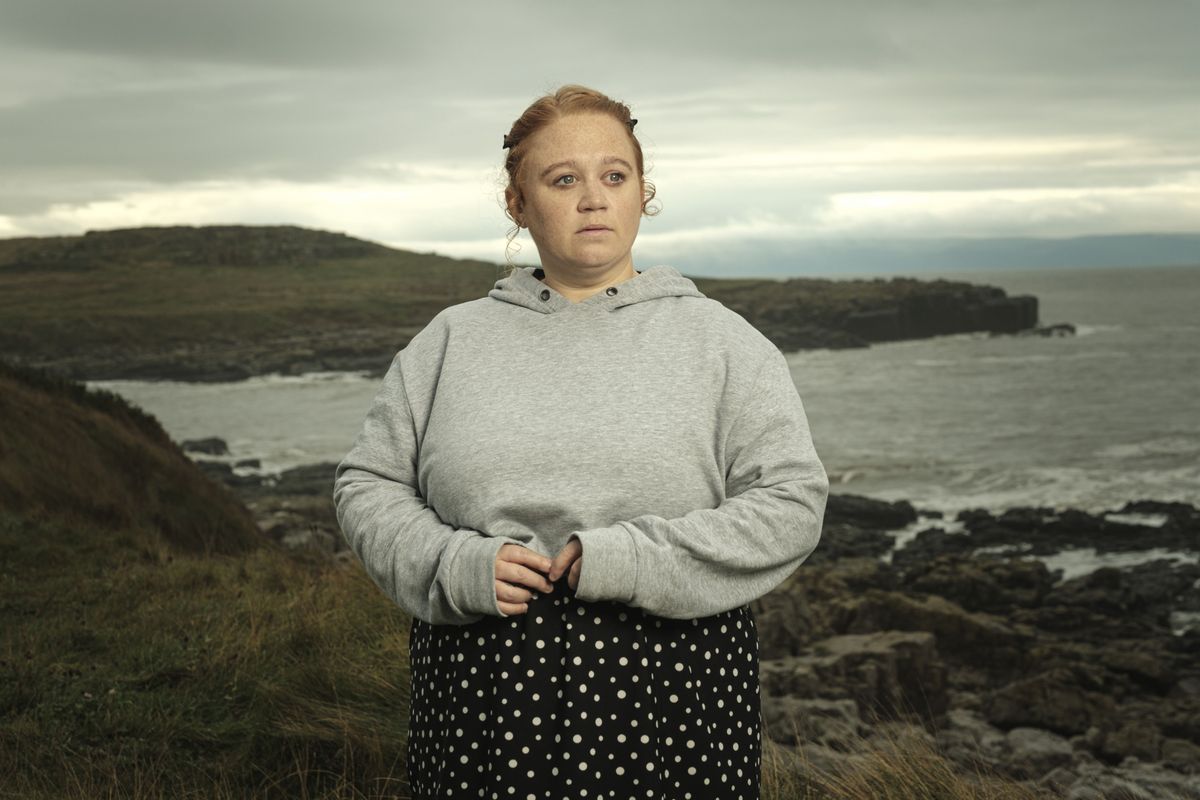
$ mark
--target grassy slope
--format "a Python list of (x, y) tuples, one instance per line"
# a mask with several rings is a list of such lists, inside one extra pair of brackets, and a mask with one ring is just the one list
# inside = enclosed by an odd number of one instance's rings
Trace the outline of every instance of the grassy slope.
[(89, 270), (0, 268), (0, 350), (37, 356), (69, 353), (75, 347), (168, 351), (174, 348), (234, 344), (245, 341), (309, 335), (327, 329), (422, 327), (443, 306), (476, 296), (496, 278), (497, 266), (390, 250), (383, 255), (293, 263), (183, 265), (150, 261), (102, 260)]
[[(337, 792), (349, 785), (364, 790), (401, 773), (407, 718), (407, 621), (360, 571), (262, 548), (240, 556), (181, 555), (151, 535), (32, 520), (0, 512), (0, 579), (4, 588), (0, 624), (5, 631), (0, 661), (0, 793), (16, 797), (294, 797)], [(398, 778), (388, 786), (392, 794), (403, 788)]]
[(115, 528), (139, 526), (152, 528), (174, 546), (196, 552), (238, 552), (262, 542), (250, 513), (230, 491), (202, 474), (165, 433), (156, 420), (112, 393), (87, 390), (81, 385), (0, 361), (0, 492), (0, 509), (88, 522), (98, 521)]
[(115, 395), (0, 362), (0, 706), (0, 797), (299, 796), (348, 784), (365, 788), (396, 771), (407, 727), (407, 620), (359, 569), (340, 568), (325, 558), (286, 552), (259, 534), (248, 511), (227, 488), (209, 479), (176, 448), (155, 420)]

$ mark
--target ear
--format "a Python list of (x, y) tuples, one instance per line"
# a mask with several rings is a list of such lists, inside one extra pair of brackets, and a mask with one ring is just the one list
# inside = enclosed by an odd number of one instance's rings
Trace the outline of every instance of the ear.
[(519, 227), (524, 228), (525, 225), (521, 215), (523, 208), (523, 204), (512, 189), (509, 188), (505, 190), (505, 200), (509, 215), (516, 221)]

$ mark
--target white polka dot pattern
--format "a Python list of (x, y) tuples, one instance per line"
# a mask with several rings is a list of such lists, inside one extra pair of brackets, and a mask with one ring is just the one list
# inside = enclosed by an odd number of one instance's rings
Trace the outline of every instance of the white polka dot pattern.
[(614, 601), (579, 601), (563, 576), (550, 594), (532, 598), (527, 614), (486, 618), (465, 626), (435, 625), (413, 618), (410, 643), (412, 690), (407, 762), (413, 798), (516, 798), (524, 800), (667, 798), (674, 800), (759, 800), (761, 756), (758, 637), (749, 605), (692, 621), (662, 618)]

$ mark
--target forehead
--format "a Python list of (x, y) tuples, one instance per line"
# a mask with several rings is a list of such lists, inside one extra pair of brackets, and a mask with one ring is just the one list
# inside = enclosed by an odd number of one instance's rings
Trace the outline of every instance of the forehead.
[(626, 127), (611, 115), (596, 113), (579, 113), (561, 117), (538, 131), (528, 141), (529, 148), (525, 154), (531, 167), (554, 163), (561, 160), (597, 160), (610, 155), (626, 158), (632, 164), (634, 160), (634, 149)]

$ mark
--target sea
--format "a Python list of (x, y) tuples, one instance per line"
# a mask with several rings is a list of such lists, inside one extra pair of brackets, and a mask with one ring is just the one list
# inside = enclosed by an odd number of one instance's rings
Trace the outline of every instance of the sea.
[[(1039, 298), (1039, 324), (1070, 323), (1074, 335), (993, 335), (973, 333), (872, 345), (866, 348), (805, 350), (785, 354), (807, 414), (815, 447), (829, 474), (832, 492), (911, 502), (922, 512), (942, 512), (941, 523), (926, 513), (915, 527), (896, 533), (898, 547), (920, 527), (954, 528), (954, 516), (963, 509), (984, 509), (997, 513), (1018, 505), (1114, 513), (1129, 500), (1200, 501), (1200, 267), (1082, 268), (911, 273), (917, 279), (943, 278), (1001, 287), (1011, 296), (1029, 294)], [(230, 462), (257, 458), (261, 466), (236, 471), (273, 473), (302, 464), (337, 461), (348, 451), (378, 388), (379, 379), (356, 373), (329, 372), (292, 376), (266, 376), (233, 383), (94, 381), (88, 385), (117, 392), (156, 417), (175, 441), (216, 436), (227, 441)], [(1082, 551), (1059, 556), (1053, 565), (1070, 577), (1105, 563), (1135, 563), (1156, 554), (1147, 552), (1106, 556)], [(1173, 558), (1195, 562), (1195, 557), (1180, 552)]]

